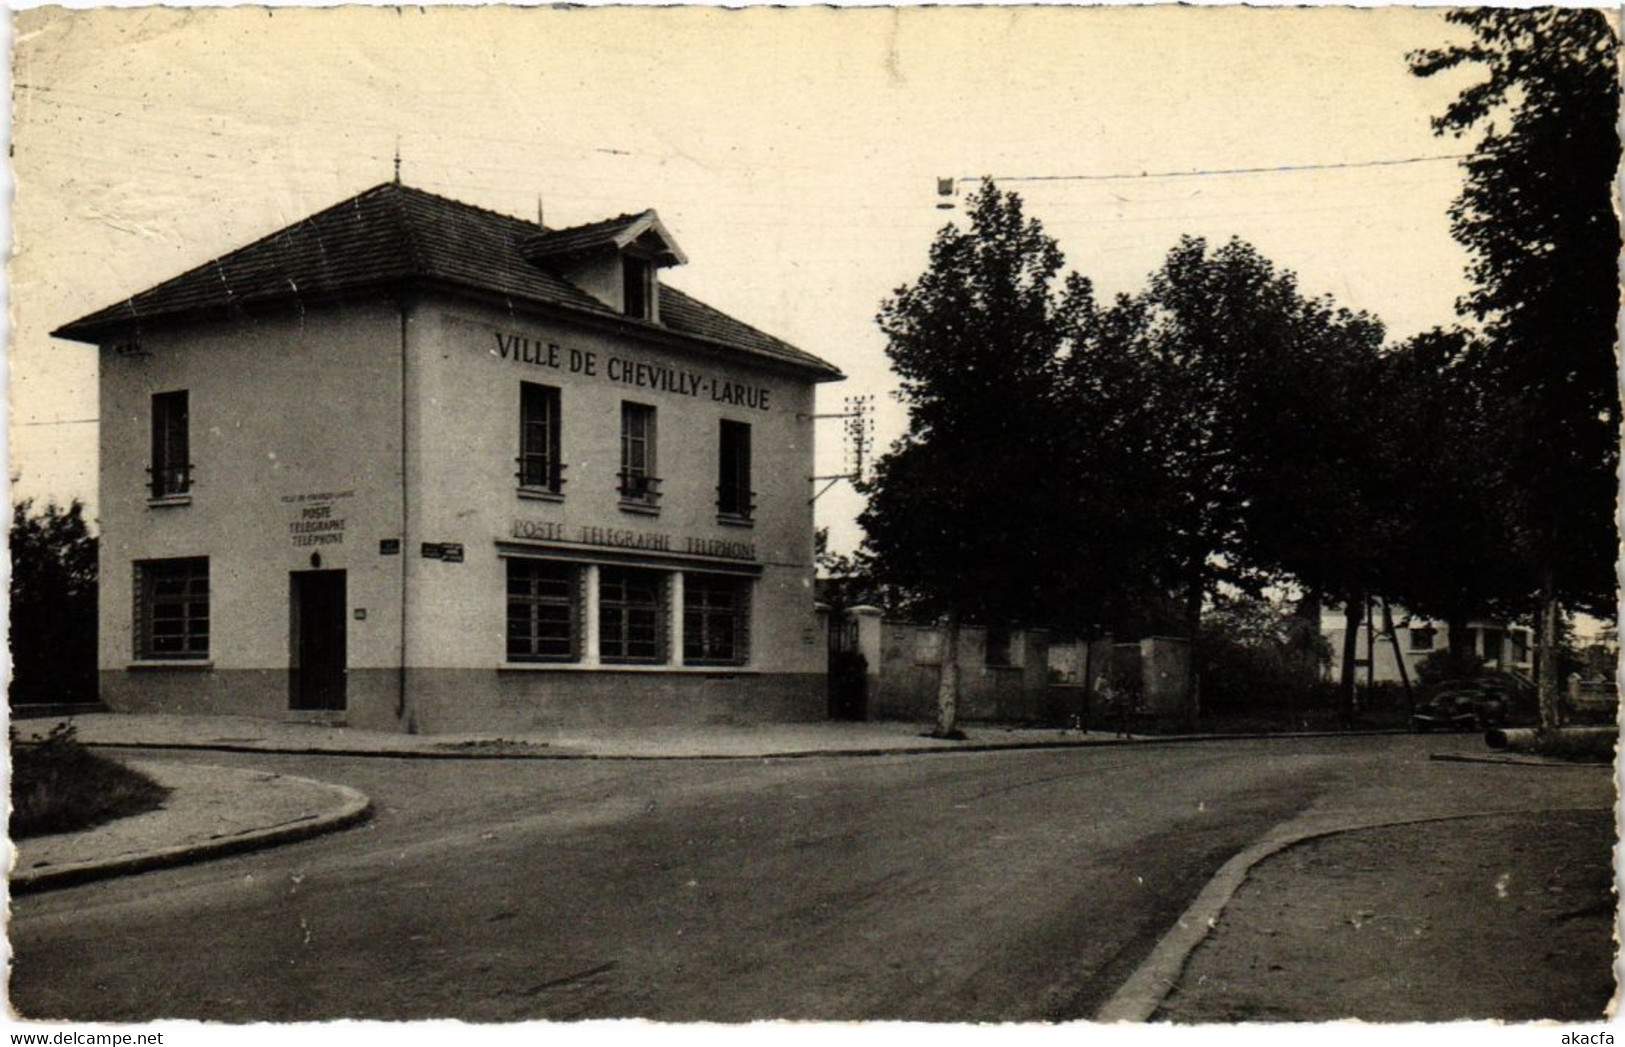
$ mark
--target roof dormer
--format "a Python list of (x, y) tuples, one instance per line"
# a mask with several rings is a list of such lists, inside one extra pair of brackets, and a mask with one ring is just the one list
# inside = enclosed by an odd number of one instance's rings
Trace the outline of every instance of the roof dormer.
[(653, 209), (635, 215), (627, 215), (566, 229), (543, 229), (520, 242), (520, 251), (530, 262), (551, 264), (564, 277), (617, 312), (639, 319), (659, 322), (659, 268), (686, 263), (686, 258)]

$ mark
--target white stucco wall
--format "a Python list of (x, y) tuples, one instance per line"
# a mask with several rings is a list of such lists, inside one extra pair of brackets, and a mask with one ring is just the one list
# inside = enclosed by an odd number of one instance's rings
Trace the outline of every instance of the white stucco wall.
[[(603, 528), (668, 538), (671, 552), (681, 554), (692, 540), (751, 544), (755, 556), (718, 560), (723, 564), (760, 564), (762, 572), (754, 591), (752, 642), (747, 672), (823, 673), (825, 655), (813, 608), (811, 473), (813, 393), (810, 382), (717, 356), (632, 340), (621, 334), (437, 298), (419, 303), (409, 326), (411, 515), (410, 592), (423, 594), (408, 606), (409, 663), (450, 668), (493, 669), (505, 660), (505, 570), (498, 544), (514, 542), (516, 522), (522, 533), (557, 533), (583, 550), (597, 543), (582, 537), (582, 528)], [(561, 456), (566, 466), (562, 501), (539, 501), (521, 496), (515, 478), (521, 383), (527, 380), (561, 390)], [(620, 412), (623, 399), (657, 408), (657, 473), (662, 479), (658, 516), (622, 510), (615, 482), (620, 465)], [(716, 504), (719, 422), (725, 418), (750, 424), (756, 512), (749, 527), (718, 522)], [(680, 388), (655, 388), (622, 379), (640, 364), (683, 375)], [(465, 562), (451, 563), (421, 558), (421, 542), (463, 544)], [(766, 407), (720, 402), (726, 382), (766, 392)], [(528, 360), (502, 356), (500, 339), (528, 339)]]
[[(379, 539), (399, 536), (400, 335), (397, 310), (383, 302), (226, 324), (208, 324), (148, 332), (140, 340), (141, 356), (101, 351), (100, 492), (100, 667), (106, 675), (128, 673), (133, 659), (134, 561), (206, 555), (210, 561), (211, 620), (208, 663), (216, 673), (286, 669), (289, 663), (289, 573), (311, 568), (311, 553), (320, 553), (322, 567), (347, 571), (348, 663), (352, 669), (384, 668), (398, 664), (400, 558), (379, 556)], [(148, 485), (152, 394), (180, 389), (189, 391), (191, 487), (186, 505), (151, 505)], [(302, 545), (295, 527), (310, 509), (342, 523), (339, 541)]]

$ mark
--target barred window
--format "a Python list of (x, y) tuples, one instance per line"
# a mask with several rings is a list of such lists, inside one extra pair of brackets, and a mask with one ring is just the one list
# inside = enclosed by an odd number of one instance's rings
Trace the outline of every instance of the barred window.
[(605, 663), (656, 663), (664, 660), (665, 636), (665, 597), (666, 575), (656, 571), (603, 567), (599, 574), (600, 657)]
[(519, 469), (519, 486), (558, 494), (562, 485), (562, 466), (560, 460), (560, 391), (556, 388), (528, 382), (521, 382), (521, 407)]
[(683, 605), (683, 657), (686, 665), (740, 665), (748, 659), (749, 598), (750, 582), (726, 576), (687, 574), (684, 579)]
[(207, 558), (140, 561), (135, 564), (136, 601), (136, 656), (137, 660), (206, 659), (209, 653), (209, 562)]
[(507, 656), (509, 661), (576, 661), (579, 656), (579, 569), (571, 565), (546, 561), (511, 558), (507, 561)]

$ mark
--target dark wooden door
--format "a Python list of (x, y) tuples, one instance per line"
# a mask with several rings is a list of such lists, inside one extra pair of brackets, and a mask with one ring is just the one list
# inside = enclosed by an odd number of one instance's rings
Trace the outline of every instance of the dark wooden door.
[(292, 624), (291, 637), (290, 708), (296, 710), (342, 710), (346, 708), (347, 622), (346, 572), (342, 570), (296, 571), (290, 575)]

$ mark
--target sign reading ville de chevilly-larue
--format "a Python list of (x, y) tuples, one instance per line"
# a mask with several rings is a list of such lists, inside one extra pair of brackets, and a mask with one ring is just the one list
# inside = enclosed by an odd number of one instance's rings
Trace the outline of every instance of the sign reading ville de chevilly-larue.
[(744, 384), (697, 371), (563, 346), (518, 334), (491, 330), (495, 344), (491, 355), (518, 365), (540, 367), (655, 391), (766, 411), (770, 410), (770, 390), (766, 387)]

